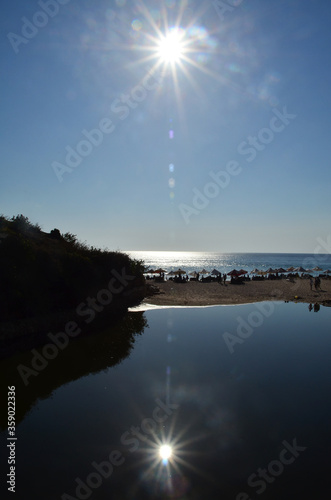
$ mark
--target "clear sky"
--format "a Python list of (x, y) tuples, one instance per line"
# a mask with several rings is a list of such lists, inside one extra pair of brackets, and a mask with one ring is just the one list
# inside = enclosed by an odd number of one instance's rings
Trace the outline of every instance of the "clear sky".
[[(80, 240), (104, 248), (126, 250), (173, 250), (241, 252), (314, 252), (320, 240), (330, 236), (331, 191), (330, 144), (331, 115), (330, 94), (331, 3), (327, 0), (227, 0), (217, 2), (186, 0), (107, 1), (69, 0), (16, 0), (2, 4), (1, 29), (1, 53), (4, 69), (0, 83), (2, 95), (0, 212), (9, 217), (21, 213), (47, 231), (56, 228), (76, 234)], [(161, 52), (160, 41), (165, 39), (165, 49)]]

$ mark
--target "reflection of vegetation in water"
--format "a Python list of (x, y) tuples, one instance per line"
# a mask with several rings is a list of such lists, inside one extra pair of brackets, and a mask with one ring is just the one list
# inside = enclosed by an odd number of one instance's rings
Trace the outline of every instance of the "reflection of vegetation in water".
[[(47, 398), (59, 387), (87, 375), (105, 370), (121, 362), (128, 357), (134, 344), (136, 334), (141, 335), (148, 325), (143, 313), (128, 313), (123, 319), (114, 326), (93, 334), (71, 340), (65, 349), (59, 352), (56, 358), (48, 361), (48, 365), (35, 376), (29, 377), (29, 384), (25, 386), (22, 379), (17, 370), (17, 365), (24, 365), (30, 368), (33, 355), (30, 351), (18, 354), (0, 362), (0, 391), (2, 400), (1, 407), (6, 408), (7, 386), (16, 385), (16, 423), (21, 422), (37, 400)], [(6, 412), (2, 412), (0, 424), (1, 429), (7, 428)]]

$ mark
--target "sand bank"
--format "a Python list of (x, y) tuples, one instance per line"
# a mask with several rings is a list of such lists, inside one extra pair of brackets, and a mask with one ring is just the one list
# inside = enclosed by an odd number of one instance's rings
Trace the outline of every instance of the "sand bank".
[(321, 290), (310, 289), (309, 279), (298, 278), (291, 281), (285, 279), (277, 280), (249, 281), (239, 285), (232, 284), (206, 283), (197, 282), (175, 283), (172, 281), (158, 282), (149, 284), (150, 294), (144, 301), (145, 303), (157, 305), (197, 306), (241, 304), (272, 300), (304, 302), (313, 304), (318, 303), (324, 305), (331, 305), (331, 279), (321, 279)]

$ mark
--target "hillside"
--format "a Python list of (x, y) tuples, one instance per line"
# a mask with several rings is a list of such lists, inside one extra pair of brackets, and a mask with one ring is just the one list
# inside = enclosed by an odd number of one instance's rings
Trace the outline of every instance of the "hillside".
[(71, 233), (62, 234), (58, 229), (54, 229), (49, 233), (43, 232), (37, 224), (32, 224), (23, 214), (10, 218), (0, 216), (0, 301), (2, 325), (0, 332), (2, 340), (34, 333), (40, 333), (49, 324), (55, 327), (64, 327), (65, 320), (71, 319), (79, 325), (95, 325), (101, 318), (116, 316), (130, 305), (139, 302), (144, 297), (145, 287), (142, 262), (130, 259), (128, 255), (120, 252), (113, 252), (92, 247), (78, 241), (75, 235)]

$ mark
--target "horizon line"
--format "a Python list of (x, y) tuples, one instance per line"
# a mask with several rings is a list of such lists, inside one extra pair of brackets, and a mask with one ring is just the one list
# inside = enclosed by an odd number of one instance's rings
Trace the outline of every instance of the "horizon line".
[(325, 253), (303, 252), (283, 252), (285, 251), (279, 252), (259, 252), (249, 251), (245, 252), (241, 251), (226, 251), (204, 250), (199, 251), (193, 250), (148, 250), (119, 250), (125, 253), (140, 252), (157, 252), (168, 253), (166, 252), (173, 253), (206, 253), (229, 254), (269, 254), (273, 255), (288, 254), (311, 255), (327, 255), (331, 255), (330, 253)]

